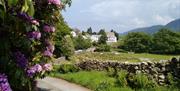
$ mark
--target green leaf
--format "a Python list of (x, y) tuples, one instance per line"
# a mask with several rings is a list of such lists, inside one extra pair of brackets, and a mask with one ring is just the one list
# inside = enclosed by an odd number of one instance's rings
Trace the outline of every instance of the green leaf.
[(34, 15), (34, 6), (32, 1), (31, 0), (27, 0), (29, 1), (28, 4), (29, 8), (28, 13), (31, 17), (32, 16)]
[(5, 14), (4, 10), (3, 9), (2, 10), (0, 6), (0, 17), (3, 21), (4, 20)]
[(8, 6), (11, 6), (9, 7), (13, 6), (17, 4), (18, 0), (8, 0)]
[(27, 12), (29, 14), (27, 15), (33, 16), (34, 14), (34, 8), (33, 1), (31, 0), (25, 0), (24, 3), (24, 5), (22, 7), (21, 12)]
[[(4, 0), (0, 0), (0, 9), (1, 9), (5, 12), (6, 12), (6, 8)], [(1, 14), (1, 13), (0, 12), (0, 14)]]
[(29, 0), (24, 0), (24, 5), (22, 7), (21, 12), (27, 12), (29, 8), (28, 3)]

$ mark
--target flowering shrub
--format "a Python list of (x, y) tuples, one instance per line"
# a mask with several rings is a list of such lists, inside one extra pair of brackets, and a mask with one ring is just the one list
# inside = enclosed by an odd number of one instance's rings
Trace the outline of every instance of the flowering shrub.
[(52, 66), (50, 62), (53, 58), (53, 53), (55, 49), (52, 41), (56, 31), (56, 24), (60, 21), (59, 17), (60, 13), (60, 10), (64, 8), (65, 7), (65, 3), (71, 3), (66, 0), (61, 1), (59, 0), (0, 0), (0, 37), (1, 35), (0, 43), (1, 41), (0, 50), (0, 91), (35, 91), (36, 89), (36, 79), (45, 77), (52, 70)]

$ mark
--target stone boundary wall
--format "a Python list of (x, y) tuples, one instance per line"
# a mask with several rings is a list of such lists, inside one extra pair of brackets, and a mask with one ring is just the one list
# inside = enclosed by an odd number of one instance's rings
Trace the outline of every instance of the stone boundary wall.
[(149, 75), (155, 79), (160, 85), (166, 83), (168, 79), (167, 78), (168, 73), (171, 73), (175, 78), (180, 79), (180, 59), (172, 58), (172, 60), (165, 61), (159, 62), (148, 62), (132, 63), (125, 63), (119, 62), (107, 61), (91, 60), (87, 60), (76, 64), (80, 69), (85, 70), (96, 70), (100, 71), (102, 70), (106, 70), (110, 67), (111, 68), (113, 68), (117, 70), (125, 70), (129, 73), (133, 73), (135, 74), (140, 73), (144, 73)]

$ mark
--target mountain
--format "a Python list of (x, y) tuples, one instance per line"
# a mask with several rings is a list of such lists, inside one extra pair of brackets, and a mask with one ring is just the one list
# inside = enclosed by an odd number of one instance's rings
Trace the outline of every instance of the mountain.
[(176, 20), (171, 22), (166, 25), (165, 27), (175, 31), (180, 32), (180, 19), (178, 19)]
[(156, 33), (158, 31), (163, 28), (168, 28), (172, 30), (173, 31), (180, 32), (180, 19), (176, 19), (178, 20), (175, 20), (171, 22), (164, 26), (162, 25), (157, 25), (149, 27), (140, 28), (134, 29), (124, 33), (122, 34), (126, 34), (130, 32), (144, 32), (150, 34)]

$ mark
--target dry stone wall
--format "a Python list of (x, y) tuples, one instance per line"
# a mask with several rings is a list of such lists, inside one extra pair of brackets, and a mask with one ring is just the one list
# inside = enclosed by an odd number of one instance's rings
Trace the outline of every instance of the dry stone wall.
[(115, 69), (118, 70), (125, 70), (129, 72), (130, 73), (136, 74), (139, 73), (144, 73), (150, 75), (152, 77), (161, 85), (166, 84), (164, 83), (168, 82), (168, 74), (171, 73), (175, 78), (180, 79), (180, 59), (172, 58), (174, 59), (166, 61), (158, 62), (148, 62), (132, 63), (126, 63), (118, 62), (108, 61), (92, 60), (87, 60), (76, 64), (80, 69), (85, 70), (96, 70), (100, 71), (102, 70), (106, 70), (110, 67)]

